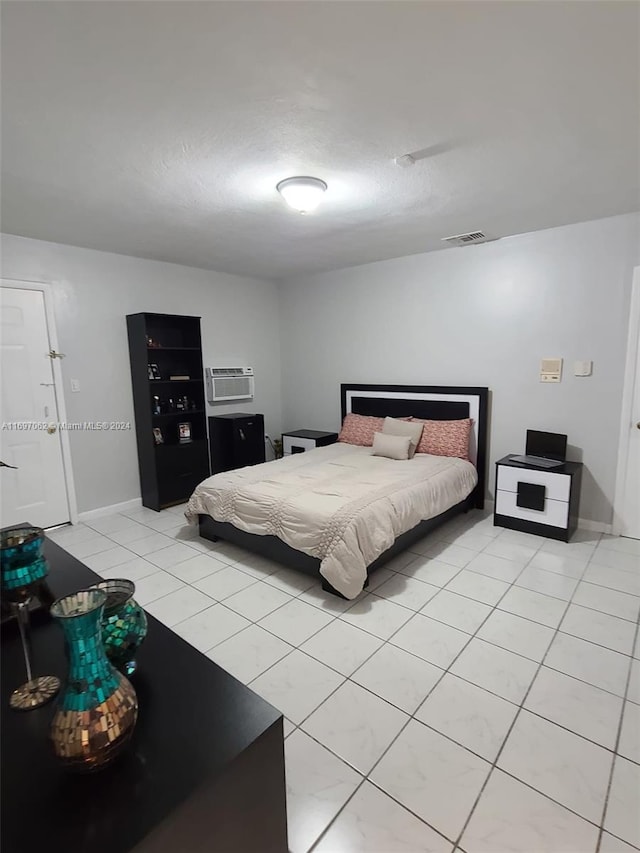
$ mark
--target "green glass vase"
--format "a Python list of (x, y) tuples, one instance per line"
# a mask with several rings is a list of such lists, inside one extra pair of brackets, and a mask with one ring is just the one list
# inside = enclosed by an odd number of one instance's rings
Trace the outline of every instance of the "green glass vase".
[(107, 596), (102, 619), (102, 638), (107, 656), (113, 665), (125, 675), (130, 677), (138, 667), (134, 656), (147, 634), (147, 619), (144, 609), (134, 600), (135, 584), (127, 579), (109, 579), (90, 587), (103, 590)]
[(51, 613), (58, 621), (64, 633), (69, 669), (66, 685), (60, 697), (51, 727), (51, 736), (55, 753), (64, 764), (73, 769), (89, 771), (104, 767), (120, 753), (130, 738), (136, 723), (138, 706), (135, 690), (127, 679), (112, 666), (106, 655), (102, 640), (101, 620), (107, 596), (103, 590), (93, 588), (77, 592), (57, 600), (51, 607)]

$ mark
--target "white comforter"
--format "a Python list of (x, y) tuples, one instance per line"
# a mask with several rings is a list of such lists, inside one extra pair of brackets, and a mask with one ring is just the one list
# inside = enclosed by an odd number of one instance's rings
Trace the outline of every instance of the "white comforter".
[(334, 588), (351, 600), (359, 594), (366, 579), (366, 567), (391, 546), (396, 538), (423, 520), (440, 514), (466, 497), (478, 482), (474, 465), (461, 459), (418, 454), (411, 460), (398, 461), (373, 456), (371, 448), (337, 443), (279, 460), (215, 475), (202, 482), (193, 493), (185, 514), (190, 521), (195, 521), (198, 514), (208, 514), (218, 521), (227, 522), (248, 533), (277, 536), (290, 546), (321, 560), (320, 572)]

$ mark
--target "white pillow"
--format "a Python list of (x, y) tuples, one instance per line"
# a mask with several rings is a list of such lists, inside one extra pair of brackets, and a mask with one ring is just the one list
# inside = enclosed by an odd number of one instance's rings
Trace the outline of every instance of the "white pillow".
[(386, 434), (381, 432), (375, 432), (373, 443), (373, 455), (398, 460), (406, 460), (410, 458), (411, 440), (409, 436), (403, 436)]
[(424, 424), (420, 423), (405, 421), (389, 417), (385, 417), (382, 433), (397, 436), (410, 436), (410, 444), (409, 458), (413, 458), (417, 447), (421, 440)]

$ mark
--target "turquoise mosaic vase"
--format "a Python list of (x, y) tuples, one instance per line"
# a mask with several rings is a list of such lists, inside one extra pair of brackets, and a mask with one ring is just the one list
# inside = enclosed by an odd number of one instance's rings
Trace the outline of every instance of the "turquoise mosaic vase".
[(55, 753), (64, 764), (73, 769), (89, 771), (104, 767), (120, 753), (131, 737), (137, 718), (137, 697), (134, 689), (128, 680), (112, 666), (106, 655), (102, 640), (101, 620), (107, 595), (103, 590), (93, 588), (77, 592), (57, 600), (51, 607), (51, 613), (58, 621), (64, 633), (69, 668), (68, 677), (51, 725), (51, 736)]
[(1, 543), (0, 560), (2, 591), (4, 597), (9, 601), (16, 603), (30, 598), (35, 588), (48, 575), (48, 565), (43, 555), (45, 536), (43, 529), (32, 527), (5, 528), (1, 532)]
[(147, 619), (144, 609), (134, 600), (135, 585), (132, 581), (125, 579), (111, 579), (96, 584), (93, 588), (103, 590), (107, 596), (102, 619), (102, 638), (107, 656), (113, 665), (127, 676), (131, 676), (137, 668), (135, 657), (137, 650), (147, 635)]

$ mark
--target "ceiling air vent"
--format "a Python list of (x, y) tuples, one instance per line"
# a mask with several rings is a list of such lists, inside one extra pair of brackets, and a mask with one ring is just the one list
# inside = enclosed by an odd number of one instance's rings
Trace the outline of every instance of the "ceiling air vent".
[(441, 238), (442, 242), (448, 243), (450, 245), (459, 247), (469, 245), (488, 242), (495, 239), (487, 236), (484, 232), (478, 231), (477, 231)]

